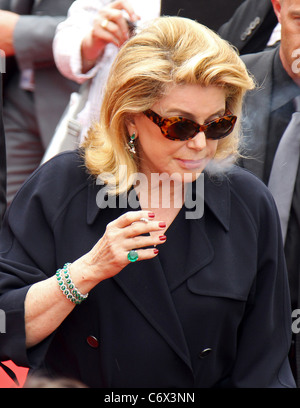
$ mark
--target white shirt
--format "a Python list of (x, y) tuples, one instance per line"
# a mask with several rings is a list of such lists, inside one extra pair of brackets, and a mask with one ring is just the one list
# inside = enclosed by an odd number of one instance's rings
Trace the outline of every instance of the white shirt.
[[(118, 47), (112, 44), (107, 45), (103, 54), (95, 66), (86, 74), (82, 74), (81, 49), (81, 44), (84, 37), (91, 29), (93, 21), (99, 10), (112, 1), (109, 0), (76, 0), (72, 5), (69, 10), (67, 19), (58, 26), (53, 45), (54, 56), (57, 67), (63, 75), (81, 84), (90, 79), (90, 87), (88, 100), (84, 108), (79, 114), (77, 118), (82, 127), (82, 137), (83, 139), (92, 122), (99, 119), (99, 115), (102, 99), (102, 92), (108, 76), (111, 65), (118, 52)], [(141, 17), (138, 26), (142, 25), (146, 22), (152, 20), (160, 15), (160, 0), (131, 0), (130, 2), (136, 14)]]

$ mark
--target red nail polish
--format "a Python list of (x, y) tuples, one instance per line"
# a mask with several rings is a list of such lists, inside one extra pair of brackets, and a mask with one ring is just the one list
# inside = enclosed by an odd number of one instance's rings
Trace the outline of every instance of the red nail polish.
[(158, 254), (159, 252), (160, 251), (156, 248), (153, 250), (154, 254)]
[(159, 235), (159, 240), (164, 241), (165, 241), (167, 237), (164, 235), (160, 236)]
[(149, 212), (148, 215), (149, 218), (154, 218), (155, 216), (156, 215), (152, 212)]
[(164, 222), (160, 222), (159, 225), (160, 228), (165, 228), (166, 227), (166, 223)]

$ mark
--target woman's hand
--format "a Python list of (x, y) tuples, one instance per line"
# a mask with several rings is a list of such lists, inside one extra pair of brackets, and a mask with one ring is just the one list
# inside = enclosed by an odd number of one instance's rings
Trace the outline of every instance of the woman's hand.
[[(104, 235), (89, 252), (71, 264), (69, 269), (73, 282), (80, 292), (84, 294), (88, 292), (101, 281), (117, 274), (130, 262), (127, 257), (129, 250), (137, 249), (138, 257), (137, 262), (155, 257), (158, 251), (154, 246), (165, 242), (166, 237), (162, 234), (166, 226), (164, 222), (154, 221), (153, 213), (146, 211), (133, 211), (126, 213), (107, 225)], [(75, 304), (69, 301), (59, 288), (55, 275), (49, 278), (33, 284), (28, 291), (25, 301), (25, 319), (26, 341), (27, 347), (31, 347), (37, 344), (51, 334), (74, 308)], [(141, 234), (149, 234), (144, 236)]]
[(119, 273), (124, 267), (130, 263), (127, 257), (129, 251), (136, 250), (138, 257), (137, 262), (155, 257), (159, 251), (155, 246), (165, 242), (166, 238), (163, 232), (166, 227), (165, 222), (154, 220), (154, 214), (150, 212), (141, 210), (142, 211), (131, 211), (124, 214), (115, 220), (108, 224), (104, 235), (88, 253), (73, 263), (70, 268), (70, 272), (76, 285), (78, 281), (79, 290), (83, 293), (87, 292), (98, 283)]
[(118, 0), (111, 3), (99, 11), (91, 30), (84, 39), (82, 43), (81, 48), (83, 72), (87, 72), (95, 63), (97, 59), (102, 53), (107, 44), (112, 43), (119, 47), (129, 38), (129, 28), (124, 14), (124, 10), (127, 13), (131, 22), (136, 22), (139, 18), (134, 12), (128, 1), (124, 0)]

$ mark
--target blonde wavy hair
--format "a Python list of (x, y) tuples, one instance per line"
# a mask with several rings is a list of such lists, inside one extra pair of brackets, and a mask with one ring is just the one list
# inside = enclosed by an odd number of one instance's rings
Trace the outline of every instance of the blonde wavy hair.
[[(171, 84), (199, 84), (205, 87), (213, 85), (222, 87), (225, 91), (226, 99), (226, 107), (234, 114), (240, 118), (242, 106), (242, 100), (246, 91), (254, 87), (253, 80), (249, 75), (244, 64), (233, 47), (208, 28), (192, 20), (179, 17), (159, 17), (139, 33), (131, 38), (120, 50), (112, 67), (106, 87), (102, 104), (99, 122), (92, 126), (82, 146), (86, 166), (91, 175), (103, 177), (105, 182), (110, 185), (112, 194), (118, 194), (126, 192), (133, 184), (133, 175), (138, 172), (138, 158), (132, 156), (126, 146), (130, 137), (126, 125), (131, 115), (140, 113), (150, 108), (167, 93)], [(234, 130), (228, 137), (219, 140), (215, 160), (222, 160), (238, 154), (240, 127), (239, 118)], [(110, 177), (105, 178), (109, 173)]]

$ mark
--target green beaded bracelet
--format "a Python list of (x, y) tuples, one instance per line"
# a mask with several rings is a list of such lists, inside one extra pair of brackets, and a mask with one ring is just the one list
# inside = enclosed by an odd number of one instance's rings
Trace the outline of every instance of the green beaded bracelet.
[(72, 303), (79, 304), (88, 297), (88, 293), (84, 295), (80, 293), (80, 292), (76, 287), (73, 282), (70, 276), (69, 269), (70, 263), (66, 263), (62, 269), (58, 269), (56, 273), (56, 277), (58, 282), (59, 287), (68, 300), (70, 300)]
[(57, 280), (59, 285), (59, 287), (68, 300), (70, 300), (72, 303), (79, 304), (82, 302), (78, 300), (70, 293), (70, 292), (67, 288), (66, 284), (63, 278), (62, 270), (60, 268), (56, 273)]
[(85, 300), (88, 296), (88, 293), (84, 295), (80, 293), (80, 292), (76, 287), (71, 278), (69, 271), (69, 266), (71, 265), (70, 263), (66, 263), (63, 268), (62, 271), (64, 272), (64, 276), (66, 284), (67, 284), (68, 288), (73, 296), (77, 299), (81, 301)]

